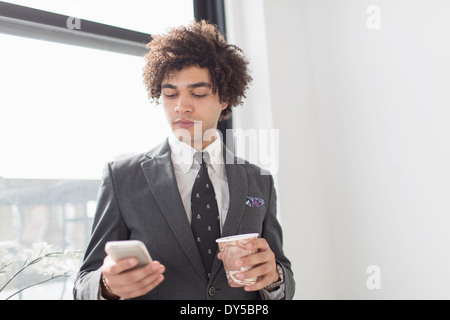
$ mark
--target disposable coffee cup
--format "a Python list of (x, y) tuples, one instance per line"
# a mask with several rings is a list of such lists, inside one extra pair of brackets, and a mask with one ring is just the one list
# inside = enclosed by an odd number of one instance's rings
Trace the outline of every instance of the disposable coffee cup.
[(240, 279), (236, 276), (240, 273), (252, 269), (248, 266), (236, 267), (236, 261), (257, 252), (257, 250), (249, 250), (245, 249), (246, 244), (251, 241), (258, 238), (259, 234), (257, 233), (252, 233), (248, 234), (244, 234), (220, 238), (216, 240), (221, 253), (223, 263), (228, 281), (229, 287), (241, 287), (255, 284), (257, 280), (257, 277), (242, 279)]

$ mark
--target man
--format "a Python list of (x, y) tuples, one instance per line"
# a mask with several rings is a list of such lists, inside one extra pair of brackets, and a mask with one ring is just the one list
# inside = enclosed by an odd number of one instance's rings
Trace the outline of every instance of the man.
[[(144, 72), (144, 78), (150, 98), (162, 103), (172, 133), (166, 141), (148, 153), (109, 163), (105, 170), (100, 190), (91, 240), (86, 251), (85, 259), (75, 283), (74, 296), (78, 299), (292, 299), (295, 286), (289, 260), (285, 256), (282, 249), (282, 230), (276, 218), (276, 198), (272, 176), (262, 173), (260, 168), (236, 158), (223, 144), (217, 129), (218, 121), (229, 117), (232, 107), (241, 104), (251, 79), (247, 69), (248, 63), (239, 48), (227, 44), (216, 28), (204, 22), (196, 22), (189, 26), (171, 29), (166, 35), (156, 36), (149, 45)], [(238, 288), (229, 288), (220, 255), (214, 240), (219, 237), (247, 233), (259, 233), (260, 237), (246, 246), (257, 253), (236, 261), (237, 266), (251, 266), (252, 268), (237, 275), (239, 279), (258, 277), (256, 284)], [(137, 239), (145, 243), (154, 261), (144, 267), (132, 269), (138, 262), (133, 258), (115, 262), (103, 252), (106, 241)], [(197, 209), (196, 202), (209, 196), (207, 208)], [(196, 191), (197, 180), (203, 180), (207, 190)], [(214, 212), (214, 219), (202, 226), (203, 221), (211, 218), (210, 212)]]

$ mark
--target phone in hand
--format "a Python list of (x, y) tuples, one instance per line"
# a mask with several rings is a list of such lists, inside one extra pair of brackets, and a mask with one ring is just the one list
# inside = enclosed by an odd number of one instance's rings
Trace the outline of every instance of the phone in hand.
[(105, 248), (106, 253), (115, 261), (122, 260), (128, 258), (135, 258), (138, 260), (138, 264), (132, 269), (136, 269), (144, 266), (153, 261), (145, 245), (142, 241), (136, 240), (125, 240), (123, 241), (110, 241), (106, 243)]

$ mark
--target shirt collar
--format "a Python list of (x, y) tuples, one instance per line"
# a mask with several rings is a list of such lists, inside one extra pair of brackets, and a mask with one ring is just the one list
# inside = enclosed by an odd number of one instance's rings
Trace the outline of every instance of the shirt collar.
[[(192, 147), (188, 144), (181, 141), (172, 133), (170, 133), (168, 141), (171, 149), (171, 156), (173, 164), (179, 168), (183, 173), (187, 173), (191, 168), (194, 162), (194, 158), (193, 155), (198, 151)], [(221, 136), (216, 131), (215, 140), (210, 144), (203, 150), (209, 153), (210, 163), (213, 169), (218, 173), (222, 172), (224, 162), (223, 157), (223, 153), (221, 140)]]

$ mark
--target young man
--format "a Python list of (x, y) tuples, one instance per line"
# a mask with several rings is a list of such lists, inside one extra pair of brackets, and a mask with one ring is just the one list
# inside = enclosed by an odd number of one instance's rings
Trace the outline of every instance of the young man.
[[(295, 286), (289, 260), (283, 254), (281, 228), (276, 218), (276, 198), (272, 176), (262, 173), (260, 168), (236, 158), (223, 144), (216, 124), (230, 115), (232, 107), (241, 104), (251, 79), (247, 69), (248, 63), (239, 48), (227, 44), (216, 28), (204, 22), (196, 22), (189, 26), (171, 29), (167, 34), (155, 37), (149, 46), (144, 73), (144, 78), (150, 98), (162, 103), (172, 133), (166, 141), (148, 153), (109, 163), (105, 170), (100, 190), (91, 240), (86, 251), (85, 259), (75, 283), (74, 297), (80, 299), (292, 299)], [(237, 267), (248, 266), (252, 268), (237, 275), (240, 280), (257, 276), (257, 283), (240, 288), (229, 288), (221, 259), (215, 243), (216, 237), (258, 232), (261, 237), (247, 244), (247, 250), (257, 250), (256, 254), (237, 260)], [(114, 262), (104, 251), (106, 241), (137, 239), (145, 243), (154, 261), (142, 268), (132, 269), (138, 262), (133, 258)], [(205, 211), (196, 207), (197, 198), (214, 198)], [(196, 181), (205, 179), (207, 192), (197, 191)], [(213, 221), (202, 227), (202, 223), (210, 212), (215, 212)], [(248, 199), (258, 199), (256, 205)], [(197, 151), (203, 152), (199, 157)]]

